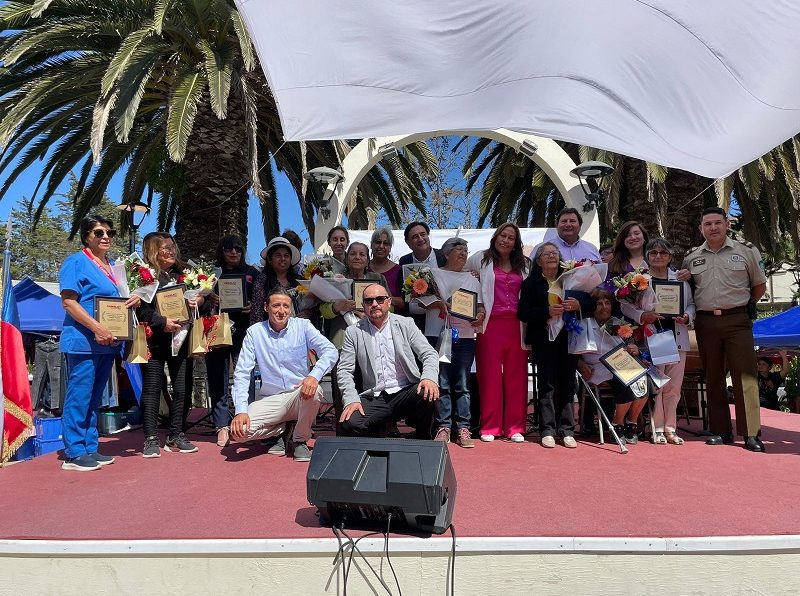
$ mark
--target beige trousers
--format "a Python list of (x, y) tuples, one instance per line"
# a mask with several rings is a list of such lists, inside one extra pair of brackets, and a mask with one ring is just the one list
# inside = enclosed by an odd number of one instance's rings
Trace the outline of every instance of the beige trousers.
[(300, 396), (300, 387), (291, 391), (263, 397), (255, 401), (248, 406), (248, 413), (250, 420), (246, 438), (233, 440), (239, 442), (255, 441), (281, 435), (284, 429), (284, 423), (293, 421), (297, 421), (292, 439), (296, 443), (305, 442), (312, 437), (312, 427), (319, 409), (323, 391), (320, 385), (313, 399), (303, 400)]

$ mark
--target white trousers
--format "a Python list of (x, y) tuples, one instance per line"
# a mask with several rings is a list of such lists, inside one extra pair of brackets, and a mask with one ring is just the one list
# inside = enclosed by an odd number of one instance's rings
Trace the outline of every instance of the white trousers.
[(657, 394), (652, 414), (653, 430), (657, 432), (675, 432), (677, 425), (676, 409), (680, 400), (686, 362), (686, 352), (679, 351), (680, 358), (678, 362), (658, 366), (658, 370), (671, 378)]
[(312, 399), (304, 400), (300, 397), (300, 387), (291, 391), (263, 397), (249, 404), (247, 412), (250, 418), (250, 425), (245, 439), (233, 439), (238, 442), (254, 441), (282, 435), (285, 422), (297, 421), (292, 439), (296, 443), (305, 442), (312, 437), (312, 426), (316, 418), (320, 405), (320, 401), (323, 395), (322, 387), (319, 386), (315, 395)]

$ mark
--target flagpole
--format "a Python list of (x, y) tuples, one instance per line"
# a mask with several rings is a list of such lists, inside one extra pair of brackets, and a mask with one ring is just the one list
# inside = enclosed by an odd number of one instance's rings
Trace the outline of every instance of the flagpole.
[[(12, 222), (9, 217), (6, 228), (6, 238), (2, 270), (0, 270), (0, 315), (4, 307), (4, 294), (6, 279), (6, 271), (10, 266), (10, 247), (12, 232)], [(0, 365), (0, 394), (0, 405), (3, 405), (0, 409), (0, 462), (3, 462), (3, 448), (5, 441), (4, 429), (5, 407), (5, 390), (3, 385), (2, 370)], [(2, 341), (0, 341), (0, 364), (2, 363)]]

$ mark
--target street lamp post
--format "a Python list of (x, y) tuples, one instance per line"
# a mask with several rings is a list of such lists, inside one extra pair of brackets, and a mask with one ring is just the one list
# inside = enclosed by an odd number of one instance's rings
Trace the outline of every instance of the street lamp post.
[[(129, 232), (129, 254), (132, 254), (135, 250), (137, 235), (137, 231), (150, 211), (150, 207), (146, 204), (140, 201), (130, 203), (123, 203), (117, 207), (122, 213), (127, 214), (130, 231)], [(138, 223), (135, 220), (136, 213), (142, 213), (142, 216)]]

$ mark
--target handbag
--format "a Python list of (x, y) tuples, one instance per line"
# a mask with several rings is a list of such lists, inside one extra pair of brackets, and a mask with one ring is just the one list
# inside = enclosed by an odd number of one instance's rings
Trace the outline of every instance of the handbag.
[(576, 354), (593, 353), (598, 351), (598, 344), (592, 327), (587, 319), (582, 318), (579, 311), (578, 317), (576, 321), (580, 330), (570, 330), (568, 333), (568, 352), (571, 354)]
[(209, 348), (228, 346), (232, 346), (232, 329), (233, 325), (227, 312), (223, 312), (216, 317), (213, 325), (206, 335), (208, 340), (208, 344)]
[(453, 333), (450, 324), (450, 319), (448, 315), (445, 321), (445, 325), (439, 335), (436, 348), (439, 355), (439, 362), (450, 363), (452, 359), (452, 349)]
[(647, 337), (647, 343), (651, 358), (651, 362), (655, 365), (674, 363), (679, 361), (680, 357), (674, 333), (670, 330), (666, 329), (657, 332)]

